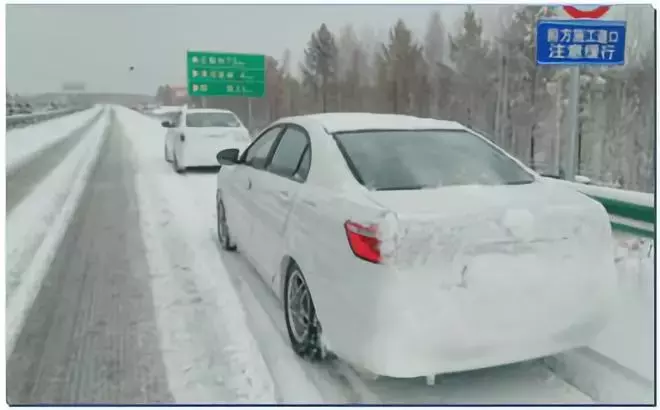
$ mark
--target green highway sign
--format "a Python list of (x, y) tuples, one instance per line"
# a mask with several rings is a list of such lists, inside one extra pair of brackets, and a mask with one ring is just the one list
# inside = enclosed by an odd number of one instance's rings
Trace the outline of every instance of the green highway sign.
[(265, 55), (191, 51), (187, 52), (187, 73), (188, 95), (193, 96), (238, 96), (256, 98), (262, 98), (265, 94)]

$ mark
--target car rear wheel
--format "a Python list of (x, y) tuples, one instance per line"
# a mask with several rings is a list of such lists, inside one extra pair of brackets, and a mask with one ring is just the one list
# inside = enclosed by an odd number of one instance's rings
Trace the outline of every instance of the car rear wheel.
[(325, 350), (321, 342), (321, 327), (317, 317), (309, 288), (299, 267), (294, 263), (292, 263), (286, 273), (284, 291), (284, 304), (285, 318), (288, 334), (294, 351), (301, 357), (307, 360), (315, 361), (322, 360), (326, 357)]
[(233, 251), (237, 248), (232, 242), (227, 222), (225, 209), (224, 204), (221, 199), (218, 199), (217, 204), (217, 229), (218, 239), (223, 248), (228, 251)]

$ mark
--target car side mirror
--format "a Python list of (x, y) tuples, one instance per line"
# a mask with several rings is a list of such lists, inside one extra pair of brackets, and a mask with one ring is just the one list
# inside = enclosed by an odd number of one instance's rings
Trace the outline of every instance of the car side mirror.
[(221, 165), (234, 165), (239, 163), (239, 150), (234, 148), (229, 149), (225, 149), (219, 152), (216, 156), (217, 162)]
[(168, 121), (166, 120), (161, 123), (162, 127), (169, 128), (173, 127), (172, 126), (172, 124)]

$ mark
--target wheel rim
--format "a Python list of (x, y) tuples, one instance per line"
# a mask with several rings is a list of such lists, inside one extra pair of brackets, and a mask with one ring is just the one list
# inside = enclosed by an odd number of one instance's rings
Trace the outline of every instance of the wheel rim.
[(222, 244), (226, 241), (226, 221), (223, 203), (219, 201), (217, 208), (217, 229), (219, 238)]
[(291, 274), (289, 280), (289, 284), (287, 292), (287, 303), (288, 309), (287, 313), (292, 333), (295, 340), (300, 343), (307, 337), (312, 320), (311, 313), (311, 297), (305, 281), (300, 271), (296, 269)]

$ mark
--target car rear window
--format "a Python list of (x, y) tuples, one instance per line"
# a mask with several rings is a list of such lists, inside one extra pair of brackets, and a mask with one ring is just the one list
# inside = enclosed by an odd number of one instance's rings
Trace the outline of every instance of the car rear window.
[(379, 130), (377, 131), (343, 132), (335, 134), (335, 138), (357, 180), (370, 189), (379, 190), (420, 189), (456, 185), (498, 185), (530, 183), (534, 181), (534, 177), (514, 161), (479, 137), (469, 132), (461, 130)]
[(222, 112), (203, 112), (201, 113), (188, 113), (186, 116), (186, 127), (240, 127), (240, 122), (234, 114)]

